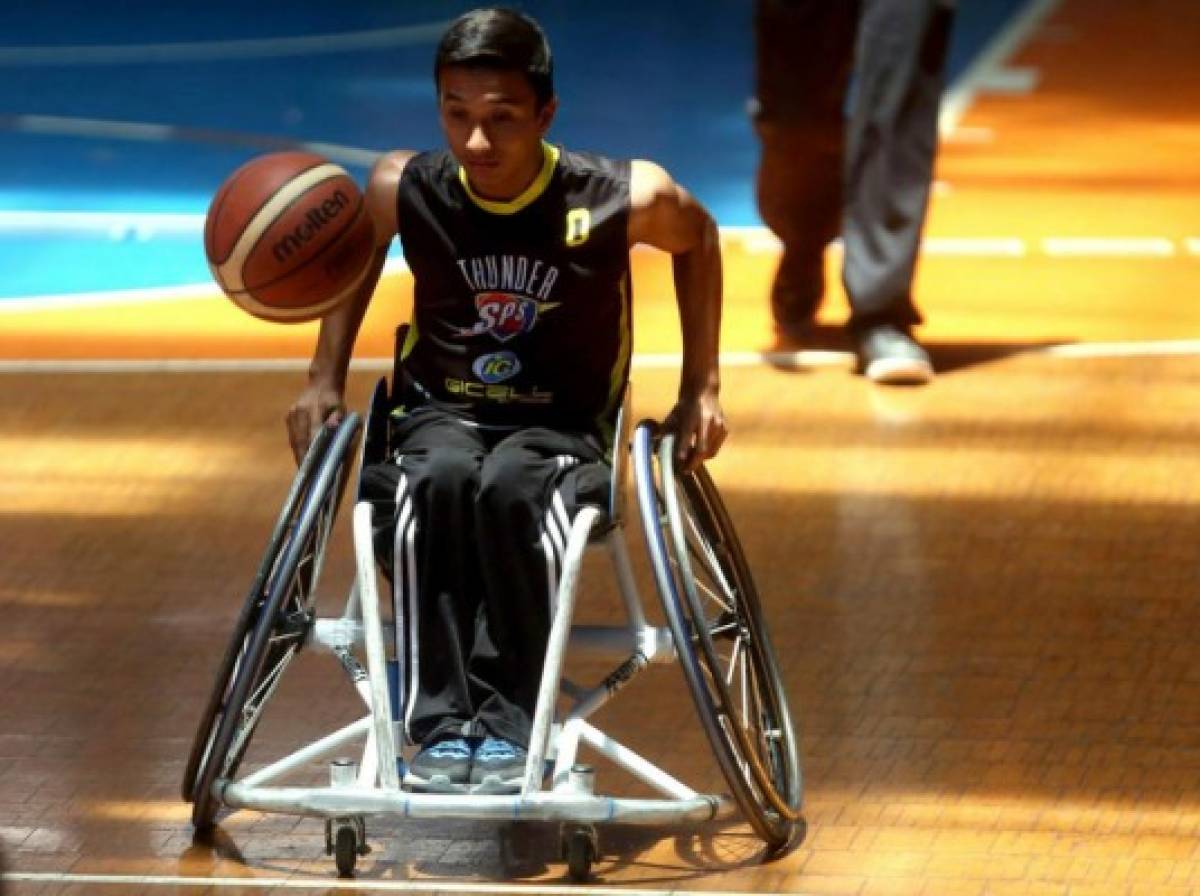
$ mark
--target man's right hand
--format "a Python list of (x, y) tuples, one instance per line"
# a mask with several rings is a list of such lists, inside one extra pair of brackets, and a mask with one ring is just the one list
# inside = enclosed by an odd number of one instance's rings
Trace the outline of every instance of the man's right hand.
[(315, 383), (308, 386), (289, 410), (286, 420), (290, 444), (297, 464), (301, 462), (315, 433), (323, 425), (333, 426), (339, 423), (345, 411), (342, 391), (325, 384)]

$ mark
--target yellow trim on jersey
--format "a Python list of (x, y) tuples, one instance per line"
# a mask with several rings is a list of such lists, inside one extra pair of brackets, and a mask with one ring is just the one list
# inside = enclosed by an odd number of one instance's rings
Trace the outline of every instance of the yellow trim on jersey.
[[(391, 385), (391, 396), (394, 401), (400, 398), (399, 394), (400, 386), (395, 380), (399, 378), (398, 368), (411, 353), (415, 347), (419, 338), (415, 317), (407, 324), (404, 342), (399, 348), (399, 356), (394, 362), (394, 376)], [(397, 404), (391, 411), (389, 416), (398, 419), (402, 418), (408, 414), (409, 410), (404, 404)]]
[(410, 354), (415, 347), (419, 337), (417, 327), (415, 316), (409, 325), (405, 336), (405, 340), (401, 349), (400, 360), (405, 360)]
[(560, 149), (542, 141), (543, 163), (540, 171), (528, 188), (512, 200), (506, 201), (495, 201), (484, 198), (475, 193), (471, 186), (465, 169), (460, 165), (458, 171), (459, 179), (471, 201), (484, 210), (494, 214), (507, 215), (521, 211), (542, 195), (549, 183), (560, 155)]
[(611, 462), (612, 450), (623, 450), (623, 446), (614, 446), (613, 441), (616, 435), (612, 423), (617, 408), (622, 399), (627, 383), (627, 373), (632, 351), (632, 343), (630, 323), (631, 306), (630, 297), (630, 280), (631, 274), (627, 271), (620, 281), (620, 290), (621, 310), (619, 326), (621, 335), (617, 358), (610, 374), (610, 387), (605, 411), (598, 421), (602, 438), (607, 448), (606, 459)]

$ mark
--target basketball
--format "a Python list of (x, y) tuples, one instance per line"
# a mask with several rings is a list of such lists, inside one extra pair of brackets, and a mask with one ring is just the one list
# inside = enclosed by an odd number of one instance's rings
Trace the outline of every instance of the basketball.
[(276, 322), (301, 322), (319, 318), (350, 297), (362, 281), (370, 265), (374, 247), (374, 227), (357, 184), (343, 168), (318, 155), (302, 152), (280, 152), (257, 157), (233, 172), (215, 194), (206, 217), (204, 238), (206, 257), (214, 277), (224, 293), (242, 309), (259, 318)]

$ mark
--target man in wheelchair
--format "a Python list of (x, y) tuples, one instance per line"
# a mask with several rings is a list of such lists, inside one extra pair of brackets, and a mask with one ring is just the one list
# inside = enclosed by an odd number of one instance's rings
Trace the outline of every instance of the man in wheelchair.
[(398, 359), (386, 460), (363, 471), (364, 489), (386, 529), (376, 538), (406, 620), (409, 693), (402, 695), (406, 736), (421, 747), (406, 770), (405, 786), (425, 792), (511, 793), (520, 789), (566, 532), (577, 506), (606, 503), (614, 422), (625, 388), (632, 351), (629, 247), (641, 242), (671, 253), (684, 343), (680, 389), (665, 426), (677, 435), (677, 463), (691, 470), (717, 452), (727, 432), (719, 403), (718, 338), (721, 298), (721, 267), (716, 224), (702, 206), (654, 162), (609, 159), (552, 145), (544, 140), (557, 108), (549, 46), (537, 23), (512, 10), (481, 8), (454, 21), (437, 47), (434, 74), (447, 151), (386, 153), (372, 170), (365, 195), (378, 235), (373, 265), (356, 296), (323, 319), (306, 387), (286, 418), (292, 447), (299, 460), (316, 428), (340, 419), (350, 352), (395, 234), (414, 277), (414, 315)]

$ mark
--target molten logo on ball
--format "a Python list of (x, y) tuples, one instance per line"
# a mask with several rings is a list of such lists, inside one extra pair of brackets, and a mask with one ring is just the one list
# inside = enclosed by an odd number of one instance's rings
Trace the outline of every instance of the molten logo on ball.
[(343, 191), (339, 190), (319, 206), (308, 211), (302, 222), (273, 246), (272, 251), (274, 258), (281, 263), (285, 262), (306, 243), (315, 237), (325, 225), (332, 221), (351, 204), (349, 198)]

